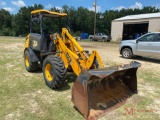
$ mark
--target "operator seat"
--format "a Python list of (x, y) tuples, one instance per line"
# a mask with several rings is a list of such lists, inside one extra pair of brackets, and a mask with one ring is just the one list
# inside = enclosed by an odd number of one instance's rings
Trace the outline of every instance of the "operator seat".
[(43, 32), (43, 50), (48, 51), (50, 42), (51, 42), (50, 35), (47, 29), (44, 29)]
[(56, 52), (56, 45), (54, 44), (54, 40), (52, 40), (49, 33), (47, 29), (44, 29), (43, 32), (44, 39), (44, 43), (45, 49), (43, 50), (51, 52)]

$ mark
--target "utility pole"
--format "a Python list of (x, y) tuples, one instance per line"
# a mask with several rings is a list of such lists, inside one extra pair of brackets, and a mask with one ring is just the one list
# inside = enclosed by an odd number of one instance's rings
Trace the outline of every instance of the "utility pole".
[(96, 28), (96, 9), (97, 3), (96, 5), (96, 0), (95, 1), (93, 5), (95, 8), (95, 9), (94, 22), (94, 38), (95, 40)]

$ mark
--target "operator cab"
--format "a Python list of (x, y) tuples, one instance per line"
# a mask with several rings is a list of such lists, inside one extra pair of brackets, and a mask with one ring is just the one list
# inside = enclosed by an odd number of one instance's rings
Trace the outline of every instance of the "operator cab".
[(67, 14), (65, 13), (61, 13), (53, 12), (46, 10), (35, 10), (31, 12), (31, 16), (30, 29), (30, 44), (31, 48), (35, 51), (44, 53), (45, 52), (55, 52), (56, 50), (56, 45), (55, 47), (54, 42), (51, 36), (52, 36), (52, 34), (60, 31), (57, 29), (61, 28), (58, 24), (54, 25), (52, 21), (59, 23), (59, 21), (62, 19), (51, 19), (54, 18), (62, 18), (67, 16)]

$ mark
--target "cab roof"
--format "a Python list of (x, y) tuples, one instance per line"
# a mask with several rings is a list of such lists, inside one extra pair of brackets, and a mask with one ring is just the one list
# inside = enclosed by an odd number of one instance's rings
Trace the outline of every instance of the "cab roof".
[(40, 12), (43, 16), (48, 17), (58, 17), (56, 18), (60, 17), (64, 17), (68, 15), (66, 13), (62, 13), (54, 12), (47, 10), (40, 9), (38, 10), (31, 11), (31, 14), (34, 15), (38, 15)]

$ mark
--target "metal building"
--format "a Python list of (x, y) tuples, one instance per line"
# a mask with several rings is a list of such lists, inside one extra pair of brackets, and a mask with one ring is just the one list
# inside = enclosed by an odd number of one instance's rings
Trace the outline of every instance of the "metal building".
[(160, 12), (156, 13), (141, 14), (137, 15), (131, 15), (116, 19), (112, 21), (111, 30), (111, 32), (112, 40), (117, 41), (125, 40), (130, 39), (134, 39), (148, 32), (160, 32)]

